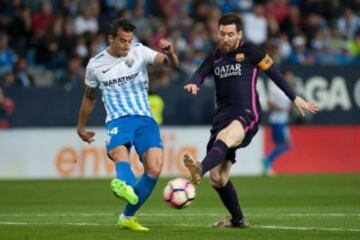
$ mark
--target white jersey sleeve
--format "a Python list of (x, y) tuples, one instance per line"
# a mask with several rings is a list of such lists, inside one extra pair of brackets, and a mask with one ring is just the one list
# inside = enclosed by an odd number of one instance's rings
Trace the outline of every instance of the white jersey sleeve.
[(95, 69), (91, 66), (91, 62), (87, 65), (86, 69), (85, 80), (85, 84), (89, 86), (90, 87), (95, 88), (97, 87), (99, 83), (96, 77), (95, 73)]
[(141, 55), (144, 61), (145, 62), (149, 64), (153, 64), (155, 60), (155, 58), (158, 53), (159, 52), (155, 51), (152, 49), (139, 43), (138, 44), (139, 52)]

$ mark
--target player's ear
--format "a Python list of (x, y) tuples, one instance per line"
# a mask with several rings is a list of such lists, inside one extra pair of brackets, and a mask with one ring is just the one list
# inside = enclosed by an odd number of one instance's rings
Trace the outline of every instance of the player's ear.
[(113, 43), (114, 39), (114, 38), (110, 33), (108, 36), (108, 41), (111, 45)]
[(238, 33), (239, 35), (239, 39), (240, 41), (243, 37), (243, 31), (240, 30)]

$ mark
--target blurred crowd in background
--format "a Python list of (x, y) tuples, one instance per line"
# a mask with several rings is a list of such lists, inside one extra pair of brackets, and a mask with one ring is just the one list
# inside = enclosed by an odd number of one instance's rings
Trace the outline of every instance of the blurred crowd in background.
[[(113, 18), (123, 17), (133, 20), (136, 26), (136, 40), (157, 50), (160, 38), (167, 38), (173, 43), (180, 58), (182, 78), (191, 74), (204, 58), (207, 53), (212, 50), (216, 43), (216, 33), (218, 20), (224, 12), (238, 12), (243, 18), (245, 36), (247, 40), (263, 46), (278, 64), (323, 65), (360, 64), (360, 35), (359, 0), (213, 0), (0, 0), (0, 85), (4, 88), (12, 87), (63, 86), (69, 90), (82, 86), (86, 64), (89, 58), (107, 47), (107, 31)], [(174, 80), (174, 75), (166, 68), (150, 68), (151, 78), (156, 79), (155, 85), (165, 85)]]

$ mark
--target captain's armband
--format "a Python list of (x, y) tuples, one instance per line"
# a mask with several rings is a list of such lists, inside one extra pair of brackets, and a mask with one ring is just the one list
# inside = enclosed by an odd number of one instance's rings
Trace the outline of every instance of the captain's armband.
[(264, 58), (257, 64), (260, 69), (264, 71), (268, 70), (273, 64), (273, 61), (271, 57), (267, 54), (266, 54)]

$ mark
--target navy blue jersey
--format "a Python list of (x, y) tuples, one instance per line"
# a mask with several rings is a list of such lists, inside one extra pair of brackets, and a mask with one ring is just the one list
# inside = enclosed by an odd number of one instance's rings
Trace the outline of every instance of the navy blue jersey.
[[(227, 53), (221, 53), (218, 49), (208, 55), (200, 66), (191, 78), (189, 82), (198, 85), (202, 84), (206, 77), (212, 76), (215, 81), (216, 99), (217, 109), (214, 120), (216, 122), (243, 115), (251, 116), (252, 120), (259, 121), (260, 115), (260, 105), (256, 85), (258, 70), (266, 71), (272, 67), (273, 61), (262, 48), (250, 43), (241, 43), (238, 48), (231, 52)], [(275, 83), (284, 91), (291, 100), (294, 100), (295, 94), (291, 88), (283, 78), (276, 79)]]

